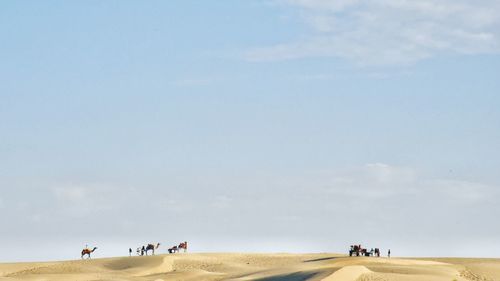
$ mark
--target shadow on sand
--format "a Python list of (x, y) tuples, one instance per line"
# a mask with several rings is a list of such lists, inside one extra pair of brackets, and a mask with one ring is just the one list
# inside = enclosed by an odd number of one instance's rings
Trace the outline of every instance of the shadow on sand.
[(337, 258), (339, 257), (327, 257), (323, 258), (320, 258), (316, 259), (306, 260), (304, 261), (305, 263), (310, 262), (315, 262), (319, 261), (332, 260)]
[(309, 280), (309, 279), (314, 277), (320, 273), (321, 272), (296, 272), (296, 273), (281, 275), (269, 277), (258, 279), (255, 280), (257, 281), (304, 281)]

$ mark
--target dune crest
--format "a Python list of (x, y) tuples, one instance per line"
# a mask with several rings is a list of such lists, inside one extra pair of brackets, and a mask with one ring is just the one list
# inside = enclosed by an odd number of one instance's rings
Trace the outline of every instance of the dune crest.
[(354, 281), (358, 280), (358, 278), (365, 274), (373, 273), (369, 269), (364, 266), (356, 265), (358, 266), (347, 266), (340, 269), (329, 276), (321, 280), (324, 281)]
[(141, 257), (124, 257), (53, 262), (19, 263), (0, 264), (0, 281), (28, 280), (45, 281), (101, 281), (166, 281), (175, 280), (198, 281), (238, 280), (281, 281), (399, 281), (500, 281), (500, 259), (409, 259), (361, 257), (349, 257), (337, 254), (267, 254), (207, 253), (205, 254), (178, 254)]

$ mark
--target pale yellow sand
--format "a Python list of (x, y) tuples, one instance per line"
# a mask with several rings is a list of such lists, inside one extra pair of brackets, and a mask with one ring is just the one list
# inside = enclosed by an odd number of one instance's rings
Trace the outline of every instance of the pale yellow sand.
[(372, 272), (364, 266), (358, 265), (354, 265), (356, 266), (347, 266), (343, 267), (324, 279), (322, 279), (322, 281), (326, 281), (347, 280), (358, 280), (361, 276), (371, 274)]
[(67, 281), (89, 281), (93, 280), (120, 281), (157, 281), (180, 280), (240, 280), (283, 281), (321, 280), (328, 281), (467, 281), (500, 281), (500, 259), (410, 259), (351, 257), (333, 254), (236, 254), (212, 253), (210, 254), (179, 254), (142, 257), (129, 257), (38, 263), (20, 263), (0, 264), (0, 280)]

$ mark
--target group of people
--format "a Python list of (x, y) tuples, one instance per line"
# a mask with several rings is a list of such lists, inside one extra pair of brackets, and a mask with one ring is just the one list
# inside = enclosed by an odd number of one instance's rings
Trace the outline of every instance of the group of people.
[[(142, 247), (138, 247), (136, 250), (136, 254), (139, 256), (143, 256), (146, 252), (146, 249), (144, 245)], [(129, 256), (133, 255), (132, 254), (132, 250), (133, 249), (129, 248)]]

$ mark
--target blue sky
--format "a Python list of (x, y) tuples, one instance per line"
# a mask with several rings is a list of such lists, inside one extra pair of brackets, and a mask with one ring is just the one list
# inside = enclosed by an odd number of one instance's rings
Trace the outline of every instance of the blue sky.
[[(281, 1), (3, 1), (0, 6), (0, 219), (8, 228), (1, 231), (0, 242), (5, 250), (23, 243), (30, 245), (26, 251), (0, 253), (0, 261), (74, 258), (84, 244), (99, 244), (102, 256), (119, 255), (142, 243), (192, 241), (196, 251), (344, 251), (352, 242), (392, 248), (395, 255), (437, 255), (492, 256), (481, 246), (486, 240), (495, 249), (500, 250), (498, 225), (493, 224), (500, 211), (494, 199), (499, 197), (500, 135), (500, 55), (500, 8), (497, 1), (347, 1)], [(62, 241), (68, 244), (61, 252), (44, 251)], [(445, 240), (454, 245), (444, 253), (434, 249)], [(366, 228), (365, 234), (352, 228)]]

